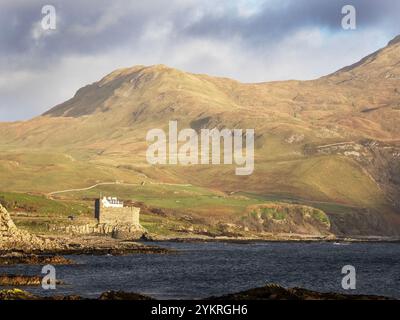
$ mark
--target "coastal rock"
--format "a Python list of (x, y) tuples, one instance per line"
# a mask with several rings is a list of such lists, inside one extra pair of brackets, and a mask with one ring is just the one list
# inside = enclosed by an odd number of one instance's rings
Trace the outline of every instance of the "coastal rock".
[(99, 223), (94, 224), (90, 224), (59, 226), (52, 226), (49, 230), (53, 231), (66, 233), (70, 235), (106, 235), (116, 239), (125, 240), (137, 240), (142, 238), (146, 231), (143, 227), (139, 225), (125, 224), (117, 224)]
[(140, 294), (135, 293), (131, 293), (120, 291), (108, 291), (103, 293), (102, 293), (98, 299), (101, 300), (154, 300), (154, 299), (148, 296)]
[(69, 265), (74, 263), (73, 261), (59, 255), (43, 255), (29, 254), (14, 252), (8, 253), (0, 255), (0, 265), (15, 265), (19, 264), (36, 265), (45, 265), (49, 264), (56, 265)]
[[(42, 283), (42, 278), (39, 276), (18, 275), (8, 274), (3, 274), (5, 275), (0, 275), (0, 286), (40, 286)], [(63, 284), (63, 282), (59, 280), (56, 280), (56, 284)]]
[(0, 290), (0, 300), (37, 300), (38, 298), (34, 295), (28, 292), (18, 289), (9, 289), (5, 290)]
[(0, 250), (11, 250), (32, 251), (37, 250), (37, 251), (58, 249), (61, 248), (61, 244), (57, 241), (48, 239), (44, 239), (37, 236), (33, 235), (26, 231), (21, 230), (16, 227), (9, 214), (7, 210), (0, 204)]
[(279, 285), (273, 284), (268, 284), (263, 287), (256, 288), (236, 293), (229, 294), (218, 297), (212, 297), (208, 300), (393, 300), (390, 298), (381, 296), (369, 295), (356, 295), (337, 293), (323, 293), (301, 288), (289, 288), (287, 289)]
[(328, 215), (326, 213), (319, 209), (303, 205), (283, 203), (275, 202), (277, 203), (268, 203), (257, 205), (252, 205), (247, 208), (247, 215), (243, 217), (241, 223), (250, 230), (258, 232), (267, 232), (275, 234), (283, 233), (288, 234), (327, 236), (331, 235), (330, 229), (331, 225)]
[[(285, 288), (275, 284), (267, 284), (266, 286), (252, 289), (236, 293), (229, 294), (218, 297), (211, 297), (205, 300), (243, 301), (250, 300), (395, 300), (387, 297), (371, 295), (355, 295), (336, 293), (323, 293), (301, 288)], [(78, 296), (48, 296), (46, 297), (34, 295), (28, 292), (18, 289), (11, 289), (9, 290), (0, 290), (0, 300), (81, 300), (85, 298)], [(120, 291), (108, 291), (101, 294), (97, 299), (100, 300), (156, 300), (151, 297), (145, 295)]]
[(66, 296), (54, 296), (46, 297), (38, 296), (26, 291), (20, 289), (15, 288), (11, 289), (0, 290), (0, 301), (3, 300), (83, 300), (83, 298), (79, 296), (74, 295)]

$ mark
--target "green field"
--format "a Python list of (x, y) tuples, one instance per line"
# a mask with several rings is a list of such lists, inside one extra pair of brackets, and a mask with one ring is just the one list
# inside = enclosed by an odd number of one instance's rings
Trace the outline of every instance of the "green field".
[(0, 203), (10, 211), (17, 211), (29, 213), (33, 216), (50, 217), (63, 217), (71, 215), (75, 216), (88, 215), (91, 210), (83, 203), (79, 201), (57, 201), (46, 198), (44, 195), (36, 195), (20, 193), (0, 192)]

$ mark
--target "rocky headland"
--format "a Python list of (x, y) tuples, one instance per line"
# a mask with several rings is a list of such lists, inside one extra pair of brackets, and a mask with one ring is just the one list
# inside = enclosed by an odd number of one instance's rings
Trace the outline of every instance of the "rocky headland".
[(34, 235), (26, 231), (17, 228), (6, 209), (0, 203), (0, 265), (30, 264), (37, 265), (51, 264), (58, 265), (72, 264), (73, 261), (64, 257), (66, 255), (78, 255), (82, 254), (91, 255), (105, 255), (109, 254), (114, 255), (154, 253), (161, 254), (170, 252), (170, 250), (154, 246), (150, 246), (140, 243), (132, 241), (121, 240), (103, 236), (59, 237), (43, 237)]

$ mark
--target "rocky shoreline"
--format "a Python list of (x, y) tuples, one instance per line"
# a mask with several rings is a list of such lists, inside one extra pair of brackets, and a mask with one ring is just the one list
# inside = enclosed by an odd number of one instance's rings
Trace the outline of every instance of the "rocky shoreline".
[(34, 265), (45, 265), (49, 264), (56, 265), (67, 265), (74, 264), (73, 261), (62, 256), (56, 255), (46, 255), (28, 254), (17, 252), (10, 252), (12, 253), (6, 252), (8, 253), (0, 253), (0, 265), (17, 265), (21, 264)]
[(263, 287), (256, 288), (217, 297), (212, 297), (208, 300), (396, 300), (391, 298), (382, 296), (372, 295), (357, 295), (337, 293), (330, 292), (324, 293), (301, 288), (285, 288), (279, 285), (273, 284), (268, 284)]
[[(356, 295), (336, 293), (324, 293), (301, 288), (287, 288), (274, 284), (268, 284), (263, 287), (256, 288), (236, 293), (228, 294), (216, 297), (210, 297), (202, 300), (246, 301), (251, 300), (263, 300), (267, 301), (278, 300), (296, 300), (300, 301), (309, 300), (396, 300), (388, 297), (372, 295)], [(157, 300), (152, 297), (136, 293), (132, 293), (120, 291), (108, 291), (103, 293), (96, 299), (88, 299), (77, 295), (63, 296), (50, 296), (50, 297), (35, 295), (20, 289), (8, 289), (4, 290), (0, 290), (0, 300)]]
[(9, 250), (4, 251), (0, 251), (0, 266), (24, 264), (29, 265), (44, 265), (48, 264), (57, 265), (70, 265), (76, 263), (71, 259), (67, 258), (68, 256), (79, 255), (112, 255), (116, 256), (119, 255), (144, 254), (166, 254), (174, 252), (174, 250), (153, 246), (138, 244), (128, 246), (124, 245), (119, 245), (107, 247), (86, 246), (84, 247), (70, 247), (65, 249), (25, 252)]
[(325, 237), (303, 236), (301, 237), (277, 236), (271, 237), (149, 237), (143, 240), (150, 243), (153, 242), (206, 242), (218, 242), (239, 243), (246, 244), (244, 243), (271, 242), (294, 243), (326, 242), (331, 243), (400, 243), (400, 238), (388, 237)]
[[(139, 253), (153, 253), (162, 254), (172, 251), (167, 249), (153, 246), (149, 246), (138, 242), (115, 239), (110, 237), (102, 236), (79, 236), (73, 237), (69, 236), (57, 237), (42, 237), (17, 228), (11, 218), (7, 210), (0, 204), (0, 264), (15, 264), (15, 262), (36, 264), (46, 262), (48, 263), (53, 262), (56, 264), (60, 262), (67, 263), (60, 258), (55, 258), (55, 256), (75, 255), (105, 255), (109, 254), (114, 255), (132, 254)], [(47, 257), (52, 255), (52, 258)]]

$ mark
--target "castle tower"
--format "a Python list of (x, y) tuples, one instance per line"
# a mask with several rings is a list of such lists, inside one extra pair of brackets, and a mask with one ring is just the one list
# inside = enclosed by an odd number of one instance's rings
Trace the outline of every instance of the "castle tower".
[(134, 207), (133, 206), (125, 207), (122, 201), (120, 201), (115, 197), (104, 197), (101, 199), (95, 199), (95, 210), (94, 215), (100, 224), (121, 225), (131, 225), (140, 226), (139, 219), (140, 208)]

